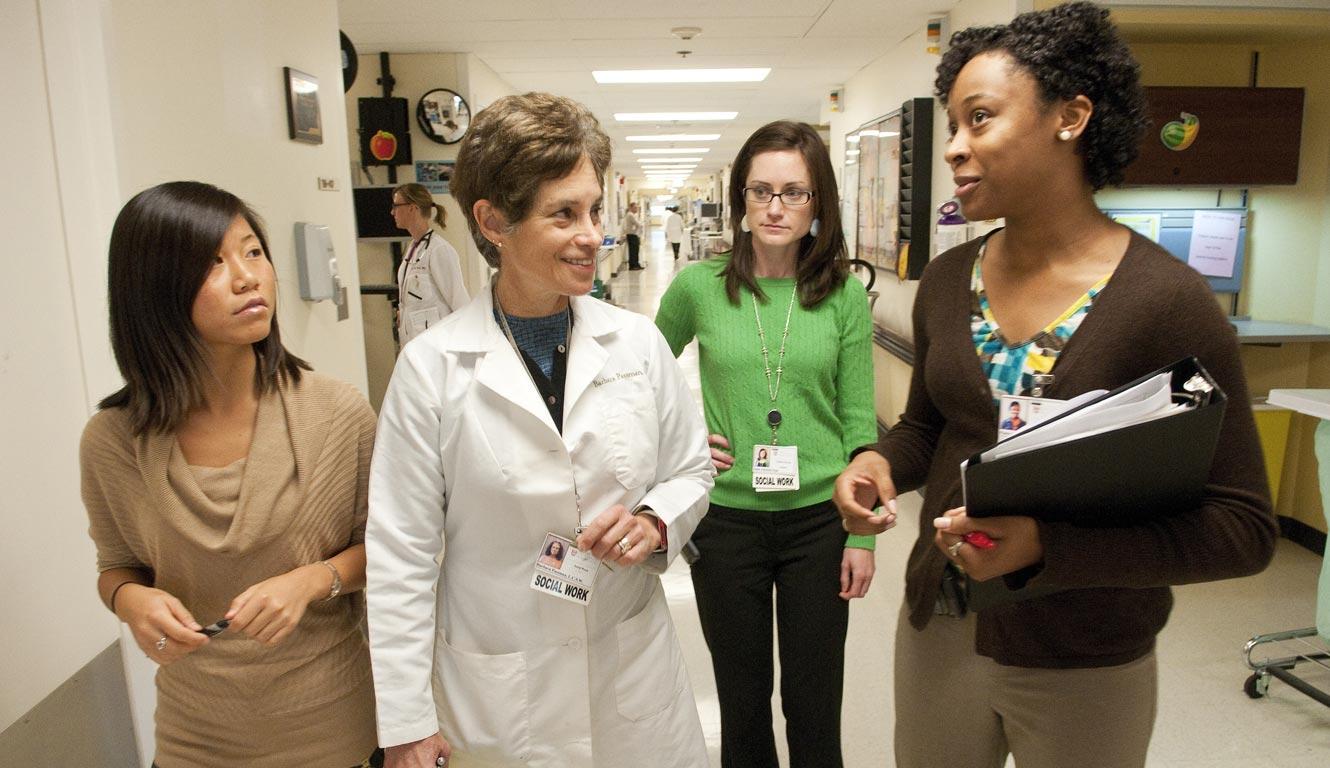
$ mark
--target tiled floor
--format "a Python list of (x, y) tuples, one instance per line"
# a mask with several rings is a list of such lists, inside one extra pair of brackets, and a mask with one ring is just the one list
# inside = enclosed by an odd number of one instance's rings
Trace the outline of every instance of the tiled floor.
[[(1251, 701), (1241, 689), (1248, 672), (1240, 656), (1243, 643), (1253, 635), (1307, 626), (1313, 622), (1316, 579), (1322, 559), (1302, 548), (1281, 540), (1273, 566), (1259, 577), (1176, 588), (1176, 608), (1159, 642), (1160, 678), (1159, 713), (1149, 759), (1150, 768), (1325, 768), (1330, 765), (1330, 709), (1274, 680), (1265, 699)], [(915, 536), (919, 496), (902, 497), (901, 524), (880, 538), (877, 554), (878, 573), (868, 597), (851, 604), (843, 720), (846, 768), (891, 768), (892, 646), (906, 554)], [(710, 661), (698, 622), (687, 566), (677, 560), (665, 577), (665, 585), (695, 691), (714, 766), (718, 766), (719, 718)], [(658, 232), (643, 242), (644, 271), (622, 272), (611, 281), (614, 303), (653, 317), (664, 289), (685, 260), (674, 261)], [(699, 388), (695, 345), (679, 358), (696, 392)], [(1330, 691), (1330, 671), (1316, 669), (1307, 676)], [(785, 760), (778, 700), (773, 702), (779, 744)]]

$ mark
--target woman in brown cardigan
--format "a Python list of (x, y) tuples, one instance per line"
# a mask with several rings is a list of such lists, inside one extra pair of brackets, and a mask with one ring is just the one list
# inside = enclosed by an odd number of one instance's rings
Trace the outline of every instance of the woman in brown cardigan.
[(139, 193), (121, 210), (111, 236), (109, 273), (112, 346), (126, 386), (104, 400), (85, 430), (81, 446), (82, 492), (98, 554), (99, 595), (129, 628), (140, 648), (157, 663), (156, 764), (160, 766), (360, 766), (374, 749), (373, 697), (366, 641), (361, 631), (367, 482), (375, 419), (364, 397), (347, 384), (315, 374), (281, 345), (276, 319), (275, 275), (259, 219), (245, 203), (221, 189), (197, 182), (172, 182)]
[[(946, 151), (963, 211), (970, 220), (1005, 217), (1005, 229), (942, 254), (926, 268), (914, 306), (915, 366), (906, 411), (882, 442), (859, 453), (838, 480), (836, 498), (848, 531), (861, 534), (884, 530), (894, 516), (870, 512), (874, 501), (926, 486), (918, 538), (906, 567), (906, 598), (895, 638), (896, 765), (1002, 767), (1009, 752), (1021, 768), (1143, 766), (1157, 707), (1154, 642), (1172, 607), (1170, 585), (1242, 576), (1261, 570), (1272, 556), (1276, 530), (1234, 333), (1200, 275), (1149, 240), (1111, 221), (1096, 207), (1093, 191), (1119, 181), (1134, 156), (1145, 117), (1136, 64), (1107, 19), (1108, 12), (1089, 3), (1071, 3), (1019, 16), (1008, 25), (959, 31), (939, 67), (936, 90), (946, 106), (952, 135)], [(960, 462), (996, 442), (1001, 395), (1068, 399), (1091, 390), (1115, 388), (1188, 355), (1196, 355), (1229, 396), (1205, 497), (1195, 506), (1140, 525), (1089, 529), (1015, 516), (969, 520), (962, 506)], [(1008, 589), (1026, 583), (1047, 594), (968, 614), (955, 590), (962, 570), (975, 580), (1005, 578)], [(997, 545), (983, 550), (961, 536), (985, 531)]]

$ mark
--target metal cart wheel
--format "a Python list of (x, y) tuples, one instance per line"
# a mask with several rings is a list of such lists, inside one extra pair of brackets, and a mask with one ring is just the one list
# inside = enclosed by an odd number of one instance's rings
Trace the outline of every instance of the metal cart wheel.
[(1243, 690), (1249, 698), (1256, 699), (1264, 697), (1268, 691), (1269, 683), (1269, 676), (1258, 673), (1253, 673), (1244, 681)]

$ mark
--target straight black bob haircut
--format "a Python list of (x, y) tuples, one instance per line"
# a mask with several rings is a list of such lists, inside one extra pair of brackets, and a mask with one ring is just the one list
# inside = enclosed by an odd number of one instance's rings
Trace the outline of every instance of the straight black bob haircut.
[[(164, 183), (138, 193), (121, 209), (113, 228), (109, 249), (109, 298), (111, 345), (126, 386), (98, 403), (100, 408), (126, 408), (135, 434), (176, 431), (191, 410), (204, 404), (204, 383), (214, 375), (192, 318), (193, 303), (220, 249), (225, 234), (237, 217), (243, 217), (257, 236), (265, 257), (271, 262), (266, 236), (258, 215), (237, 196), (209, 184), (192, 181)], [(284, 349), (275, 314), (268, 337), (252, 345), (256, 361), (255, 388), (260, 393), (273, 390), (283, 376), (296, 383), (310, 366)]]
[(827, 149), (817, 132), (809, 124), (793, 121), (776, 121), (763, 126), (750, 136), (736, 156), (730, 177), (729, 194), (730, 220), (735, 239), (730, 261), (722, 271), (728, 298), (732, 304), (739, 304), (741, 285), (765, 301), (765, 297), (754, 276), (755, 257), (751, 232), (743, 232), (739, 223), (747, 210), (744, 190), (753, 159), (758, 154), (775, 151), (798, 151), (803, 158), (813, 186), (811, 200), (819, 230), (816, 236), (810, 234), (803, 238), (796, 266), (796, 283), (801, 306), (811, 309), (843, 285), (848, 275), (847, 251), (841, 224), (840, 208), (834, 172)]
[(1094, 110), (1077, 146), (1084, 159), (1085, 176), (1094, 190), (1122, 183), (1125, 169), (1138, 156), (1140, 137), (1149, 123), (1144, 94), (1139, 81), (1139, 66), (1109, 18), (1109, 11), (1090, 2), (1077, 1), (1018, 15), (1007, 25), (968, 28), (954, 33), (938, 67), (934, 91), (945, 106), (959, 72), (972, 58), (987, 52), (1003, 52), (1035, 79), (1045, 105), (1058, 100), (1069, 100), (1083, 94), (1092, 102)]

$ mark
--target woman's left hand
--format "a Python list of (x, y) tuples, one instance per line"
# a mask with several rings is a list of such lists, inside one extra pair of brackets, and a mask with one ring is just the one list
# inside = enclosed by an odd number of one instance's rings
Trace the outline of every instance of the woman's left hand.
[(285, 574), (271, 578), (249, 587), (233, 600), (225, 616), (230, 622), (229, 630), (238, 631), (266, 645), (275, 645), (281, 642), (295, 630), (310, 603), (328, 593), (330, 576), (325, 568), (316, 564), (297, 568)]
[(616, 504), (596, 517), (586, 528), (575, 542), (579, 550), (590, 551), (597, 559), (625, 566), (636, 565), (646, 560), (659, 545), (660, 535), (651, 516), (647, 514), (633, 515), (622, 505)]
[[(1037, 525), (1033, 518), (1022, 516), (987, 517), (980, 520), (969, 519), (964, 506), (949, 510), (934, 520), (936, 546), (975, 580), (984, 581), (1013, 572), (1042, 561), (1044, 553)], [(995, 546), (985, 549), (966, 542), (963, 535), (977, 532), (986, 534)]]
[(848, 547), (843, 550), (840, 579), (840, 598), (847, 601), (852, 599), (865, 597), (868, 592), (875, 573), (875, 565), (874, 552), (866, 549)]

